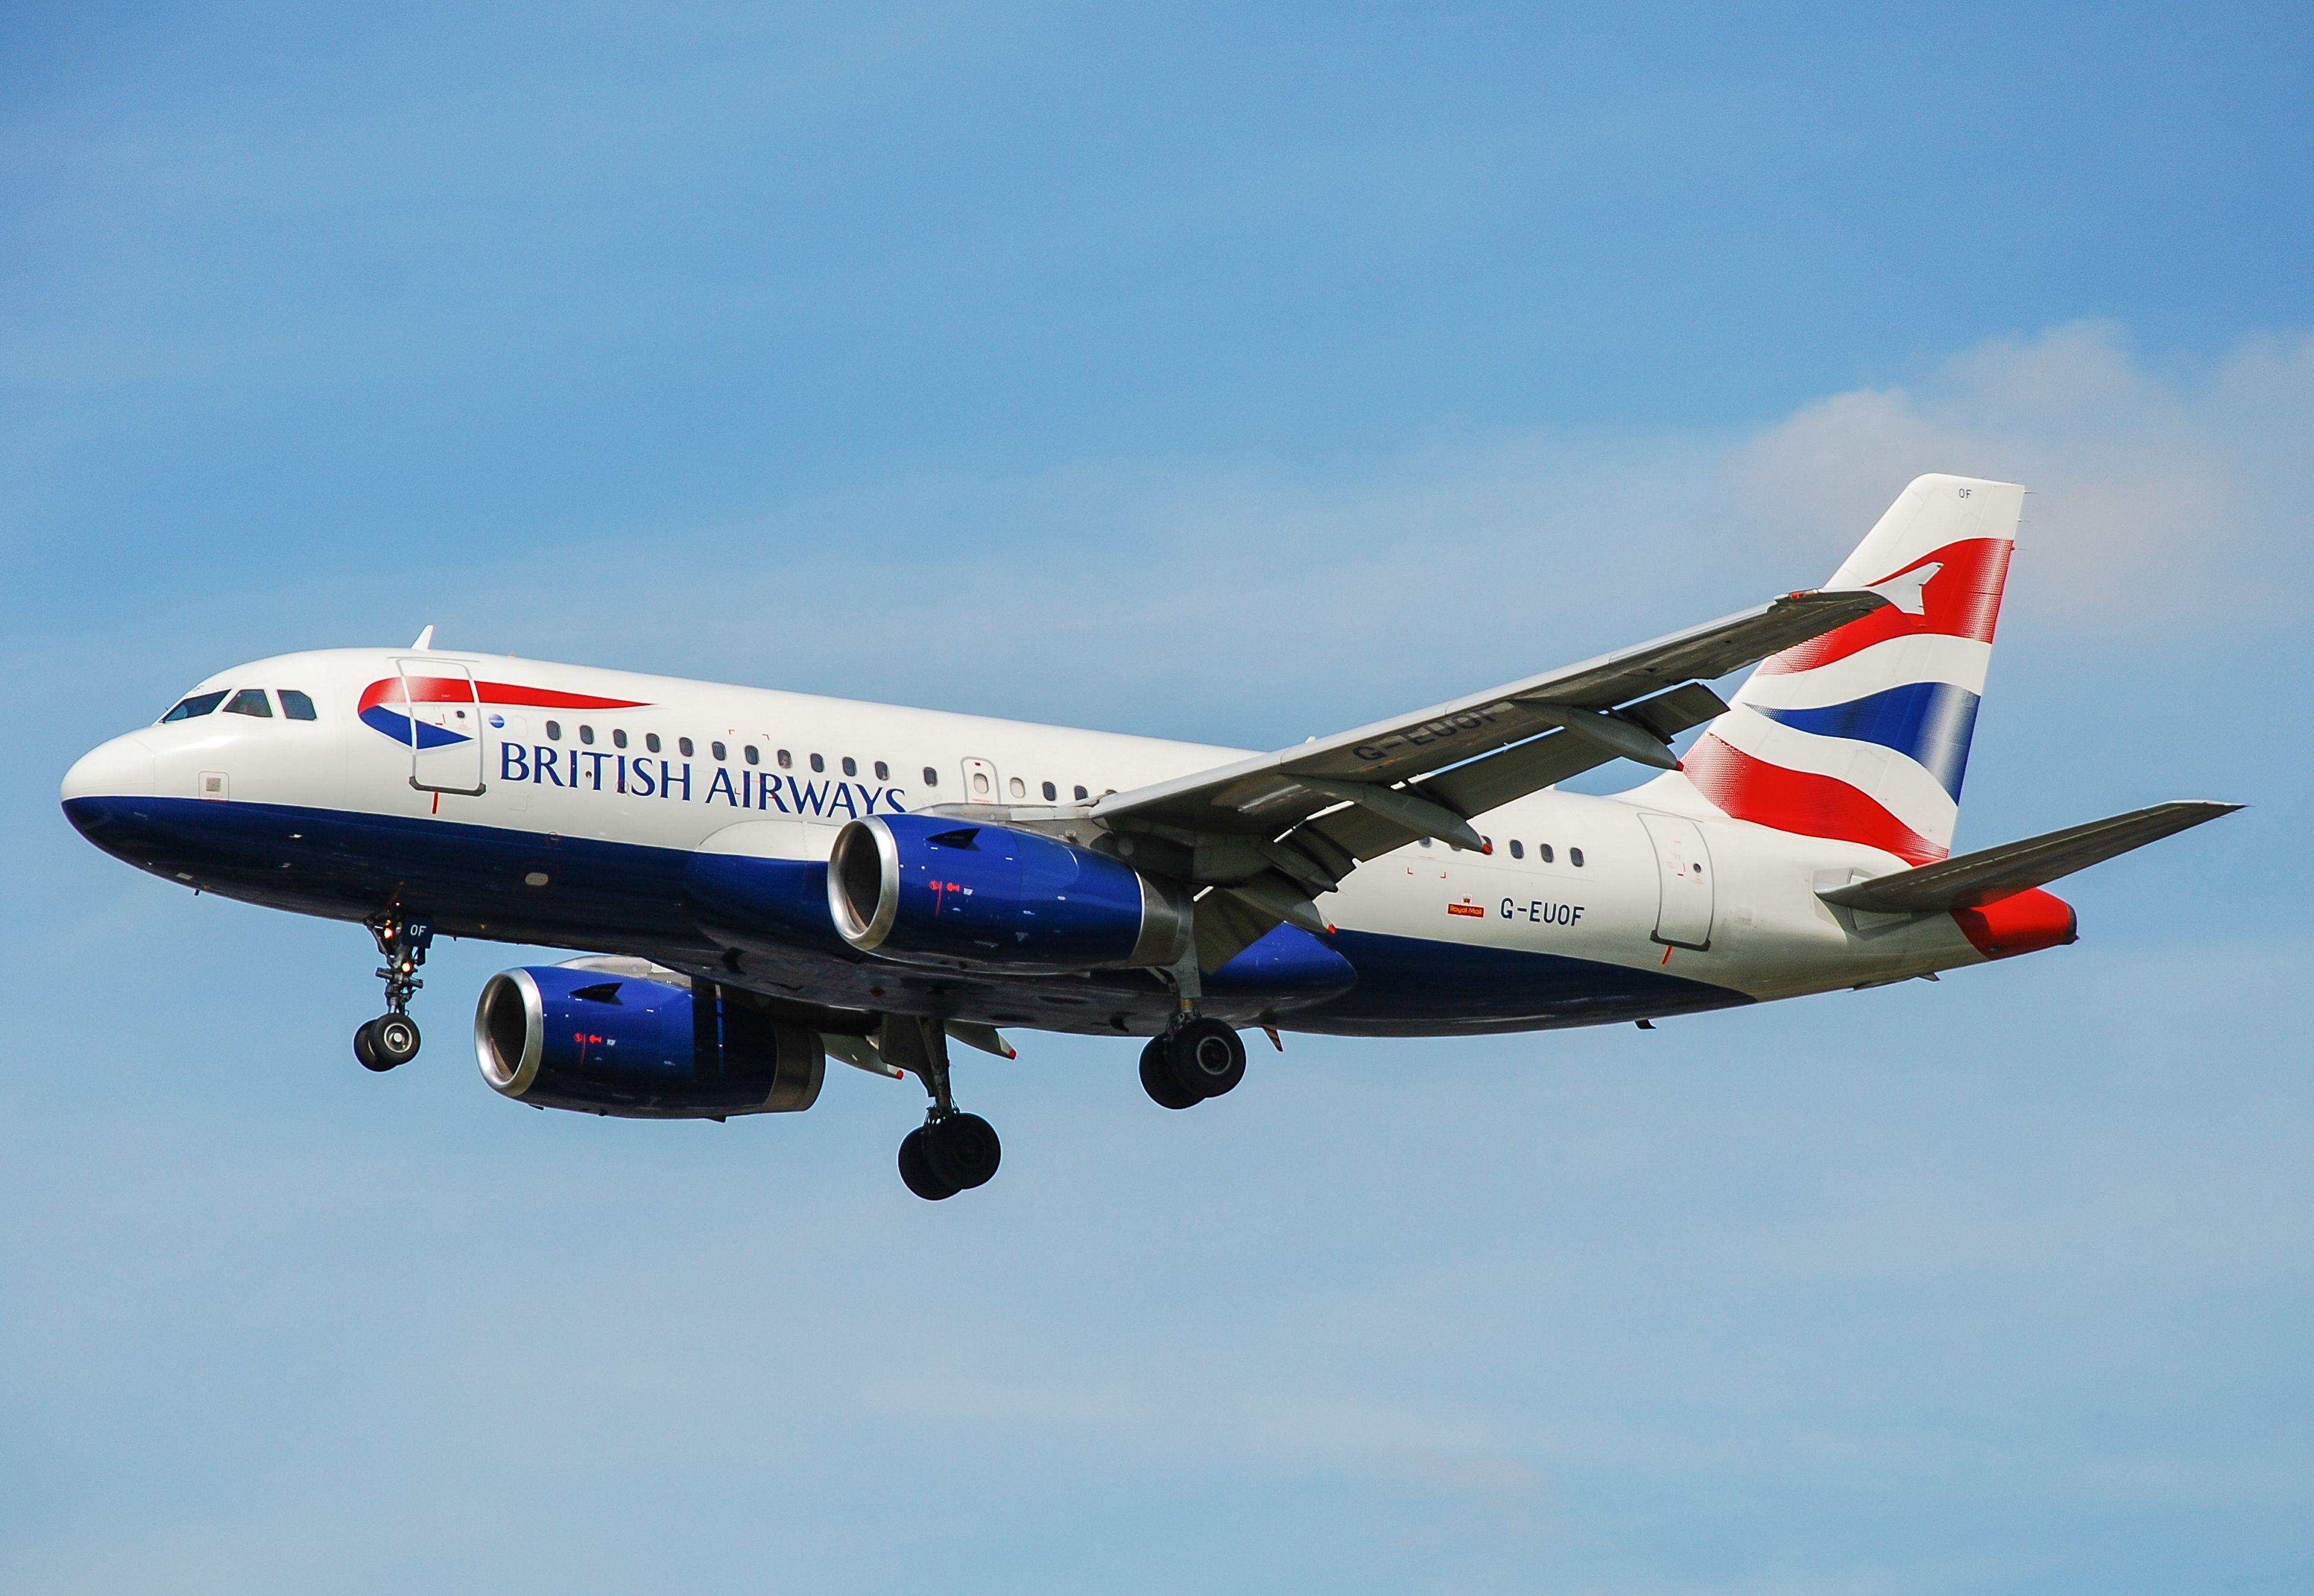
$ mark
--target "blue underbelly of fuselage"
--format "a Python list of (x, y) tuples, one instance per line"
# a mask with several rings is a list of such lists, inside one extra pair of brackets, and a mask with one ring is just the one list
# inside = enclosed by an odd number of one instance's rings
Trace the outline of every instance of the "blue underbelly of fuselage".
[[(679, 850), (414, 818), (260, 804), (140, 798), (77, 798), (64, 805), (72, 824), (103, 851), (163, 877), (256, 904), (317, 916), (362, 922), (390, 908), (428, 918), (447, 936), (641, 956), (799, 1003), (851, 1011), (894, 1009), (1020, 1027), (1096, 1034), (1155, 1034), (1172, 1013), (1170, 992), (1150, 972), (1110, 970), (1065, 975), (994, 975), (901, 965), (859, 953), (838, 938), (826, 913), (825, 866), (808, 861), (746, 860), (746, 894), (735, 898), (729, 868), (707, 882), (698, 868), (711, 858)], [(1661, 973), (1580, 958), (1346, 930), (1322, 939), (1283, 925), (1206, 979), (1206, 1010), (1231, 1022), (1347, 1035), (1453, 1035), (1609, 1023), (1746, 1004), (1744, 993)]]

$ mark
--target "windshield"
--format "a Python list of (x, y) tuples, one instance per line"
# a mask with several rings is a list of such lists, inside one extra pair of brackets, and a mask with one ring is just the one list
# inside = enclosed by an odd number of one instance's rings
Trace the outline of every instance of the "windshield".
[(197, 694), (184, 698), (162, 718), (162, 724), (209, 714), (215, 710), (226, 696), (226, 691), (220, 691)]

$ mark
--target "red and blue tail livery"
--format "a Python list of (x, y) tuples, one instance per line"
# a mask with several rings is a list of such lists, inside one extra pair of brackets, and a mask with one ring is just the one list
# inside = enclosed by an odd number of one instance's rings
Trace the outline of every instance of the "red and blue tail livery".
[(1711, 724), (1684, 761), (1683, 777), (1719, 814), (1791, 833), (1863, 844), (1919, 866), (1948, 854), (2024, 492), (2017, 485), (1930, 475), (1912, 482), (1828, 585), (1874, 591), (1890, 600), (1884, 608), (1762, 661), (1724, 716)]
[[(261, 658), (201, 682), (157, 722), (93, 749), (64, 778), (65, 814), (92, 843), (172, 885), (367, 927), (384, 958), (385, 1012), (355, 1031), (357, 1059), (381, 1072), (416, 1056), (418, 972), (437, 933), (581, 953), (495, 975), (481, 990), (471, 1028), (478, 1071), (494, 1092), (533, 1107), (651, 1119), (801, 1113), (819, 1099), (831, 1061), (924, 1088), (924, 1119), (900, 1142), (898, 1173), (917, 1195), (941, 1200), (988, 1181), (1002, 1152), (994, 1127), (959, 1107), (953, 1045), (1010, 1059), (1009, 1030), (1108, 1036), (1152, 1102), (1180, 1111), (1225, 1096), (1248, 1070), (1247, 1028), (1390, 1038), (1632, 1023), (1938, 974), (2070, 943), (2078, 917), (2044, 885), (2232, 807), (2173, 802), (1958, 856), (1954, 832), (2024, 491), (1997, 481), (1930, 475), (1912, 482), (1827, 584), (1597, 658), (1266, 753), (437, 648), (351, 648)], [(1617, 795), (1568, 791), (1564, 779), (1625, 758), (1661, 774)], [(1754, 666), (1730, 701), (1708, 684)]]

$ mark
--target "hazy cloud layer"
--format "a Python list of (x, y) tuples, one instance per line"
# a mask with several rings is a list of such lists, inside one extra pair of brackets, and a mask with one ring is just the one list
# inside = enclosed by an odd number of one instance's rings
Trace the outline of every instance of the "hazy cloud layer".
[[(555, 657), (614, 658), (571, 641), (620, 632), (667, 670), (1255, 743), (1296, 737), (1615, 648), (1824, 579), (1910, 478), (1934, 470), (2023, 481), (2031, 489), (2011, 608), (2091, 646), (2184, 639), (2292, 619), (2309, 566), (2301, 521), (2314, 495), (2314, 339), (2296, 332), (2249, 338), (2206, 368), (2155, 369), (2112, 326), (2077, 325), (1986, 345), (1929, 366), (1916, 384), (1833, 394), (1753, 433), (1571, 436), (1560, 432), (1440, 441), (1311, 479), (1274, 471), (1082, 465), (1018, 477), (921, 477), (734, 512), (712, 525), (609, 529), (570, 551), (566, 569), (620, 572), (616, 583), (576, 582), (533, 612), (481, 606), (481, 596), (532, 579), (529, 556), (486, 569), (444, 629), (451, 640)], [(1274, 707), (1289, 701), (1309, 724), (1281, 722)]]

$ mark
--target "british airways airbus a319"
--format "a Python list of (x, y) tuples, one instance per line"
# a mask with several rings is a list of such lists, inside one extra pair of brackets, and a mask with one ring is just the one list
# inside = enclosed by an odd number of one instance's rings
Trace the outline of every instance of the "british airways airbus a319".
[[(1011, 1057), (1002, 1027), (1135, 1037), (1147, 1096), (1174, 1110), (1229, 1093), (1248, 1067), (1242, 1028), (1407, 1037), (1630, 1022), (1917, 977), (2073, 941), (2076, 918), (2043, 884), (2237, 807), (2174, 802), (1955, 858), (1957, 801), (2025, 490), (2014, 485), (1934, 474), (1912, 481), (1825, 586), (1614, 654), (1270, 754), (433, 648), (287, 654), (212, 675), (158, 720), (90, 752), (63, 780), (66, 816), (96, 846), (165, 880), (288, 911), (367, 924), (384, 957), (385, 1012), (356, 1032), (357, 1058), (382, 1072), (419, 1053), (409, 1004), (436, 934), (594, 951), (567, 963), (505, 971), (482, 988), (472, 1031), (481, 1075), (497, 1092), (530, 1105), (642, 1118), (706, 1118), (810, 1108), (829, 1059), (924, 1084), (931, 1107), (898, 1152), (905, 1185), (935, 1200), (987, 1182), (1001, 1156), (994, 1130), (955, 1103), (950, 1043)], [(1652, 769), (1652, 780), (1614, 797), (1565, 793), (1555, 783), (1618, 759)], [(1706, 683), (1753, 666), (1731, 703)], [(1703, 726), (1683, 763), (1667, 745)]]

